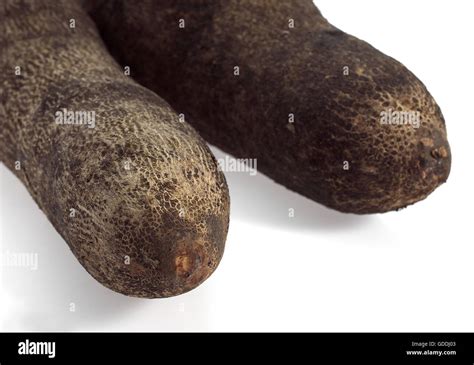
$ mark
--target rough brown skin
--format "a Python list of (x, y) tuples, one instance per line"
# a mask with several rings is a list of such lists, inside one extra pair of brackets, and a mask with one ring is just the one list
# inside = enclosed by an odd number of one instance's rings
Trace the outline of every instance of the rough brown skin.
[[(161, 98), (132, 81), (107, 53), (92, 22), (75, 1), (29, 0), (2, 0), (0, 11), (0, 124), (2, 132), (0, 160), (17, 175), (84, 267), (93, 277), (110, 289), (131, 296), (151, 298), (177, 295), (195, 288), (215, 270), (222, 256), (228, 227), (229, 199), (225, 179), (205, 143), (189, 125), (180, 121), (177, 115)], [(55, 112), (61, 109), (95, 111), (96, 127), (92, 128), (82, 125), (60, 125), (55, 123)], [(15, 66), (21, 66), (21, 75), (15, 75)], [(15, 161), (21, 162), (21, 170), (15, 170)], [(70, 29), (70, 19), (75, 19), (75, 29)]]
[[(328, 23), (310, 0), (103, 0), (88, 6), (109, 49), (121, 63), (131, 66), (132, 76), (167, 100), (180, 113), (185, 113), (188, 121), (211, 143), (239, 157), (257, 158), (260, 171), (292, 190), (342, 212), (373, 213), (395, 210), (423, 199), (447, 179), (450, 170), (451, 156), (443, 117), (439, 108), (422, 83), (400, 63), (378, 51), (365, 42), (344, 33)], [(410, 125), (381, 125), (381, 112), (390, 110), (421, 112), (421, 127), (417, 129)], [(234, 75), (234, 66), (239, 66), (240, 76)], [(185, 28), (178, 27), (180, 19), (185, 20)], [(294, 114), (294, 123), (289, 123), (289, 114)], [(290, 19), (294, 19), (294, 28), (290, 28)]]

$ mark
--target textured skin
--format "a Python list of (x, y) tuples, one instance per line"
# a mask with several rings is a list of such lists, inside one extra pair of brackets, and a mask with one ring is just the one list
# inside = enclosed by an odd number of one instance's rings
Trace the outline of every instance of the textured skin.
[[(20, 179), (86, 270), (106, 287), (126, 295), (151, 298), (178, 295), (199, 285), (215, 270), (222, 256), (228, 227), (229, 200), (226, 182), (206, 144), (190, 126), (182, 122), (167, 103), (126, 76), (109, 55), (99, 38), (95, 26), (79, 4), (73, 1), (33, 0), (2, 0), (0, 11), (0, 101), (0, 123), (2, 131), (0, 158)], [(83, 125), (59, 125), (55, 123), (55, 112), (63, 108), (96, 112), (96, 125), (93, 129)], [(21, 66), (21, 75), (14, 75), (16, 65)], [(75, 29), (69, 27), (69, 19), (75, 19)], [(21, 170), (15, 170), (15, 161), (21, 161)]]
[[(167, 100), (179, 112), (185, 113), (188, 121), (211, 143), (239, 157), (257, 158), (260, 171), (289, 188), (327, 206), (344, 212), (363, 213), (384, 212), (401, 208), (423, 199), (448, 178), (451, 158), (443, 116), (439, 108), (422, 83), (401, 64), (362, 41), (344, 33), (328, 23), (310, 0), (103, 0), (89, 5), (89, 9), (109, 50), (121, 63), (131, 66), (132, 76)], [(416, 129), (409, 125), (381, 125), (381, 111), (392, 110), (421, 112), (421, 127)], [(234, 76), (234, 65), (240, 67), (240, 76)], [(179, 19), (185, 20), (185, 28), (179, 28)], [(289, 123), (289, 113), (294, 114), (294, 123)], [(295, 28), (290, 28), (290, 18), (294, 20)], [(349, 169), (344, 169), (345, 161), (349, 162)], [(350, 72), (344, 75), (345, 65)]]

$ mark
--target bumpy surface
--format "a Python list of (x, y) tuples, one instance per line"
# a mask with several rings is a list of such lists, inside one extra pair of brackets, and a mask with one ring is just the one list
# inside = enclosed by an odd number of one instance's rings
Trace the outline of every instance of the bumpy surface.
[[(222, 256), (228, 227), (229, 199), (225, 179), (205, 143), (190, 126), (180, 121), (169, 105), (154, 94), (132, 81), (107, 53), (92, 22), (75, 1), (19, 0), (2, 0), (0, 8), (0, 101), (0, 123), (2, 131), (0, 158), (22, 181), (86, 270), (102, 284), (120, 293), (140, 297), (166, 297), (186, 292), (203, 282), (216, 268)], [(55, 115), (64, 108), (70, 111), (95, 111), (95, 129), (85, 125), (57, 124)]]
[[(362, 41), (344, 33), (328, 23), (310, 0), (132, 0), (91, 1), (88, 6), (109, 49), (119, 61), (131, 67), (133, 76), (142, 84), (157, 92), (179, 112), (185, 113), (189, 122), (211, 143), (239, 157), (258, 159), (259, 169), (279, 183), (327, 206), (344, 212), (365, 213), (383, 212), (398, 209), (423, 199), (448, 178), (451, 158), (443, 117), (439, 108), (422, 83), (401, 64)], [(391, 110), (421, 115), (419, 129), (410, 124), (382, 124), (380, 115)]]

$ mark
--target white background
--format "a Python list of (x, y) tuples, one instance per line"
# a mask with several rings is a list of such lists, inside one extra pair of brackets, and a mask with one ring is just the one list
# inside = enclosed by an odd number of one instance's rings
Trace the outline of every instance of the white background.
[[(472, 1), (394, 0), (318, 0), (319, 8), (332, 23), (343, 30), (369, 42), (377, 48), (401, 61), (425, 83), (441, 107), (446, 120), (453, 157), (450, 179), (426, 200), (399, 212), (367, 216), (347, 215), (332, 211), (287, 190), (261, 175), (251, 176), (240, 173), (227, 173), (232, 205), (230, 228), (225, 255), (217, 271), (202, 285), (188, 294), (173, 298), (152, 300), (129, 298), (105, 289), (85, 272), (22, 185), (4, 166), (0, 166), (0, 215), (2, 252), (38, 252), (40, 266), (36, 272), (23, 268), (2, 268), (0, 306), (0, 330), (9, 331), (357, 331), (474, 331), (474, 243), (472, 231), (474, 140), (473, 116), (474, 54), (472, 46), (474, 5)], [(295, 219), (288, 218), (288, 208), (295, 208)], [(76, 312), (69, 312), (70, 303), (76, 303)], [(217, 157), (225, 156), (217, 150)]]

